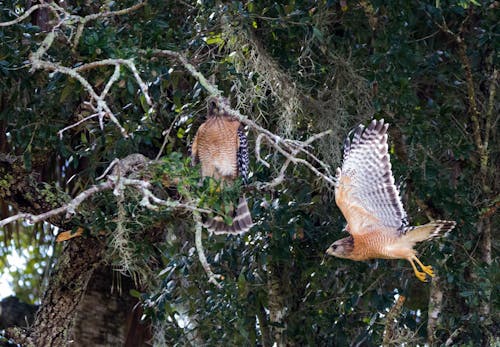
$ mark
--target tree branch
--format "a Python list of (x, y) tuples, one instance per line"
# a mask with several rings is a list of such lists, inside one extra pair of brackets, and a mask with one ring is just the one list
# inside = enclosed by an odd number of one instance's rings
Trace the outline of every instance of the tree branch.
[(184, 203), (174, 200), (164, 200), (157, 197), (150, 190), (151, 184), (147, 181), (123, 177), (120, 175), (124, 175), (131, 169), (130, 165), (136, 164), (136, 161), (126, 166), (129, 157), (135, 156), (133, 154), (118, 161), (117, 165), (123, 172), (121, 172), (115, 167), (111, 175), (107, 175), (107, 181), (93, 186), (79, 194), (67, 204), (40, 214), (36, 215), (29, 213), (20, 213), (6, 218), (0, 221), (0, 228), (15, 221), (23, 219), (31, 223), (34, 223), (46, 220), (52, 217), (66, 212), (68, 214), (75, 214), (78, 207), (88, 198), (99, 192), (112, 189), (115, 191), (115, 195), (119, 195), (127, 185), (133, 187), (140, 191), (143, 197), (141, 201), (141, 205), (153, 210), (157, 210), (159, 205), (172, 209), (181, 209), (199, 213), (212, 213), (213, 211), (206, 209), (198, 208), (195, 202)]
[(31, 7), (23, 14), (17, 18), (13, 20), (6, 22), (0, 22), (0, 27), (4, 27), (9, 26), (20, 23), (21, 22), (27, 18), (35, 11), (44, 8), (48, 8), (57, 15), (58, 13), (53, 7), (51, 4), (44, 3), (42, 4), (37, 4)]
[[(58, 17), (59, 21), (45, 37), (37, 51), (30, 54), (31, 71), (42, 69), (53, 71), (68, 75), (78, 80), (96, 103), (96, 112), (98, 115), (102, 129), (102, 119), (105, 115), (118, 127), (124, 137), (128, 137), (127, 133), (111, 110), (105, 100), (107, 94), (112, 86), (119, 79), (119, 65), (125, 65), (131, 71), (141, 90), (149, 106), (153, 107), (153, 101), (149, 95), (147, 85), (141, 78), (135, 65), (131, 59), (108, 59), (79, 66), (75, 68), (69, 68), (42, 58), (52, 45), (57, 35), (62, 35), (62, 31), (57, 29), (62, 26), (71, 28), (77, 23), (78, 25), (73, 50), (75, 49), (85, 26), (88, 22), (99, 18), (122, 15), (132, 12), (144, 6), (145, 2), (141, 2), (128, 8), (116, 11), (109, 11), (101, 13), (93, 14), (83, 17), (68, 13), (65, 9), (53, 2), (46, 4), (38, 4), (31, 7), (21, 16), (11, 21), (0, 23), (0, 27), (14, 25), (28, 18), (30, 14), (39, 9), (44, 8), (48, 8)], [(115, 71), (108, 81), (103, 91), (99, 96), (92, 86), (79, 72), (106, 65), (115, 65)], [(69, 130), (72, 126), (64, 128)]]
[(80, 204), (85, 200), (96, 193), (111, 188), (113, 184), (110, 182), (106, 182), (98, 185), (95, 185), (81, 193), (67, 204), (57, 208), (38, 215), (34, 215), (30, 213), (21, 213), (11, 216), (0, 221), (0, 228), (17, 220), (24, 219), (31, 223), (34, 223), (46, 220), (51, 217), (67, 212), (73, 214)]
[(195, 243), (200, 263), (201, 263), (203, 268), (208, 276), (209, 277), (208, 282), (212, 283), (220, 289), (222, 288), (221, 284), (216, 280), (223, 279), (223, 276), (218, 274), (214, 274), (206, 258), (203, 247), (202, 242), (202, 224), (201, 217), (197, 211), (193, 211), (193, 218), (195, 222)]
[(404, 303), (407, 298), (401, 294), (387, 314), (382, 346), (392, 346), (396, 341), (397, 335), (397, 325), (398, 319), (397, 319), (401, 312)]
[(427, 334), (427, 341), (430, 346), (434, 346), (436, 342), (436, 332), (439, 323), (441, 319), (441, 315), (443, 306), (443, 296), (442, 281), (440, 277), (436, 275), (431, 282), (430, 295), (428, 309)]

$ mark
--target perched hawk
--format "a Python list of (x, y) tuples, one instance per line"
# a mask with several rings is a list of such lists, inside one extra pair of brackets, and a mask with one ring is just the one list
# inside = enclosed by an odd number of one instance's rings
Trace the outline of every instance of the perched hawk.
[[(345, 139), (342, 169), (338, 168), (336, 174), (335, 199), (337, 204), (347, 221), (346, 229), (350, 235), (333, 243), (327, 250), (327, 254), (357, 261), (376, 258), (395, 259), (405, 259), (409, 261), (418, 279), (426, 282), (426, 274), (433, 278), (434, 274), (431, 266), (426, 266), (416, 257), (416, 252), (413, 248), (415, 244), (451, 230), (455, 227), (456, 222), (439, 220), (420, 226), (408, 226), (407, 216), (400, 198), (398, 189), (394, 183), (388, 151), (387, 136), (386, 132), (388, 127), (383, 120), (373, 120), (366, 130), (361, 124), (355, 131), (352, 140), (350, 135)], [(416, 264), (420, 267), (422, 271), (418, 270)]]
[[(201, 162), (201, 176), (210, 176), (218, 180), (231, 183), (240, 176), (246, 185), (248, 179), (249, 159), (247, 139), (239, 120), (231, 116), (218, 106), (220, 102), (226, 101), (215, 98), (209, 101), (207, 119), (199, 128), (195, 136), (192, 146), (192, 157), (194, 163)], [(209, 219), (204, 225), (208, 230), (217, 234), (239, 234), (248, 231), (253, 225), (249, 209), (245, 197), (241, 196), (235, 212), (232, 225), (228, 225), (219, 217)]]

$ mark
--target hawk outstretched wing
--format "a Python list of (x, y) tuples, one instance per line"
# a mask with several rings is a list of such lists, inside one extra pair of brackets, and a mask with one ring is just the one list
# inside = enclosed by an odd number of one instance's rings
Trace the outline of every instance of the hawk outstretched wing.
[(388, 124), (384, 124), (383, 120), (378, 121), (373, 120), (366, 130), (363, 125), (359, 125), (355, 130), (351, 141), (351, 136), (347, 137), (344, 144), (344, 151), (342, 167), (337, 169), (335, 195), (337, 204), (346, 218), (349, 231), (361, 233), (368, 231), (371, 224), (390, 229), (402, 230), (407, 224), (407, 215), (405, 211), (392, 173), (387, 141), (387, 133)]

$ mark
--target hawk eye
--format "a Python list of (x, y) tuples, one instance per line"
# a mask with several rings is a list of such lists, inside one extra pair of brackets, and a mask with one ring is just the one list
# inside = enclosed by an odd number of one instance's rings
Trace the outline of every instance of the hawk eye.
[(334, 250), (336, 250), (338, 246), (337, 245), (333, 245), (330, 247)]

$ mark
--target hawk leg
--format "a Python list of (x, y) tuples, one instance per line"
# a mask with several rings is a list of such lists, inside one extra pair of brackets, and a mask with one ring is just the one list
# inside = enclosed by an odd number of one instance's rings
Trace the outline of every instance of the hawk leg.
[[(412, 257), (407, 259), (410, 263), (414, 271), (416, 276), (420, 281), (425, 282), (427, 281), (426, 276), (426, 274), (430, 276), (430, 277), (434, 277), (435, 276), (433, 270), (431, 266), (425, 266), (416, 256), (412, 256)], [(416, 266), (415, 262), (420, 266), (423, 271), (423, 272), (419, 271)]]

